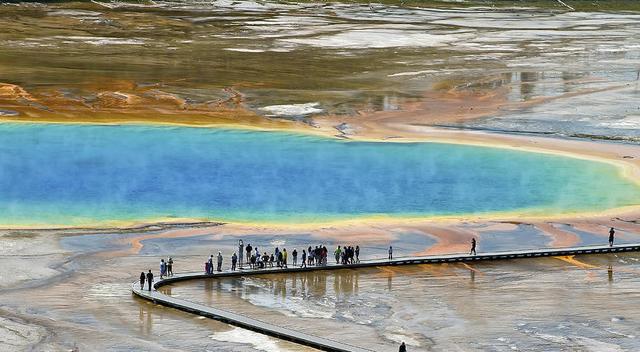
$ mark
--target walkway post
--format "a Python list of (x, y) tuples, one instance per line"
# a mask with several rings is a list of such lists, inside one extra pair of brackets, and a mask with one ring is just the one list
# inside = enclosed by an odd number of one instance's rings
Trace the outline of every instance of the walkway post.
[(241, 239), (237, 242), (239, 243), (238, 246), (239, 250), (238, 253), (239, 269), (242, 269), (244, 260), (243, 261), (244, 253), (244, 244), (242, 239)]

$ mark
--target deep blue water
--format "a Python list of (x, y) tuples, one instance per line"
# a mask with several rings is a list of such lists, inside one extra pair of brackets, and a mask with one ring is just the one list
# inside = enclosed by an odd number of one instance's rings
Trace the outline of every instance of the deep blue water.
[(114, 220), (145, 220), (169, 217), (232, 220), (301, 222), (384, 214), (407, 216), (420, 216), (505, 211), (534, 208), (548, 212), (607, 208), (638, 203), (640, 194), (637, 186), (619, 176), (618, 170), (607, 164), (540, 154), (490, 148), (430, 143), (353, 142), (278, 132), (172, 127), (15, 124), (0, 124), (0, 224), (83, 224)]

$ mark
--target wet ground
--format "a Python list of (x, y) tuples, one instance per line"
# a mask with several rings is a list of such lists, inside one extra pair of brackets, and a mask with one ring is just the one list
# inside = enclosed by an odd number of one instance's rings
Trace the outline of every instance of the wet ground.
[[(634, 331), (639, 327), (636, 316), (638, 256), (633, 254), (486, 263), (475, 265), (425, 265), (399, 268), (371, 269), (207, 281), (184, 283), (164, 288), (167, 293), (324, 336), (381, 350), (393, 349), (399, 341), (406, 341), (415, 350), (449, 350), (457, 346), (464, 350), (561, 350), (577, 345), (590, 349), (633, 350), (637, 345)], [(76, 346), (82, 351), (102, 350), (109, 351), (305, 351), (310, 349), (136, 299), (131, 295), (129, 286), (141, 271), (151, 269), (157, 273), (159, 258), (174, 257), (176, 272), (201, 271), (206, 257), (221, 250), (225, 255), (225, 266), (240, 237), (265, 252), (277, 247), (291, 249), (324, 243), (331, 249), (339, 243), (311, 233), (266, 234), (234, 234), (223, 226), (210, 227), (162, 229), (124, 233), (13, 232), (2, 235), (2, 295), (0, 333), (0, 350), (66, 351)], [(535, 225), (508, 226), (496, 224), (468, 223), (458, 225), (461, 231), (473, 231), (479, 235), (479, 251), (545, 247), (554, 239)], [(434, 238), (417, 231), (398, 232), (395, 240), (388, 242), (371, 238), (360, 241), (363, 259), (385, 257), (388, 244), (394, 245), (396, 256), (408, 255), (435, 248)], [(604, 243), (607, 235), (567, 225), (552, 224), (564, 231), (577, 234), (581, 244)], [(619, 243), (640, 241), (637, 229), (618, 232)], [(142, 246), (139, 251), (133, 249), (138, 240)]]
[(485, 263), (476, 265), (431, 265), (314, 273), (238, 279), (212, 280), (179, 284), (166, 288), (165, 292), (177, 297), (238, 312), (283, 326), (310, 333), (322, 332), (325, 336), (379, 351), (390, 351), (404, 340), (412, 350), (516, 351), (568, 350), (595, 351), (634, 350), (637, 346), (637, 333), (640, 323), (636, 318), (639, 307), (631, 302), (639, 297), (637, 291), (640, 256), (632, 254)]

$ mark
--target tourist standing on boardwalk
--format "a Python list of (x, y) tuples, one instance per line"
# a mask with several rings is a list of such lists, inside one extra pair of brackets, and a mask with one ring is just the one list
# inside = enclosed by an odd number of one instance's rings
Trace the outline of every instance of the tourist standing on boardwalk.
[(393, 250), (392, 246), (390, 246), (388, 252), (388, 259), (391, 260), (393, 259)]
[(210, 255), (210, 257), (208, 261), (209, 267), (207, 274), (213, 274), (213, 255)]
[(302, 259), (301, 263), (301, 267), (302, 267), (306, 268), (307, 266), (307, 261), (306, 263), (307, 255), (307, 254), (305, 250), (303, 249), (302, 255), (301, 259)]
[(153, 274), (152, 273), (150, 269), (146, 275), (146, 280), (148, 284), (148, 289), (150, 292), (152, 288), (152, 284), (154, 280)]
[(140, 277), (140, 289), (142, 290), (144, 289), (145, 277), (145, 273), (143, 272), (141, 272)]
[(286, 248), (284, 248), (283, 251), (283, 267), (286, 268), (287, 268), (288, 254)]
[(353, 247), (349, 246), (345, 247), (344, 247), (343, 251), (341, 256), (342, 256), (341, 260), (342, 264), (352, 264), (353, 262), (353, 251), (354, 253)]
[(173, 276), (173, 261), (172, 257), (169, 257), (169, 259), (167, 263), (167, 276)]
[(239, 240), (238, 253), (238, 258), (239, 268), (242, 269), (243, 265), (244, 248), (244, 244), (242, 239)]
[(246, 259), (247, 263), (250, 263), (250, 261), (252, 253), (252, 246), (249, 244), (247, 244), (246, 248), (246, 252), (247, 254)]
[(612, 247), (614, 242), (615, 231), (613, 227), (611, 227), (609, 233), (609, 243), (610, 247)]
[(358, 263), (360, 262), (359, 258), (360, 252), (360, 248), (358, 244), (355, 249), (355, 255), (357, 264)]
[(322, 246), (322, 251), (321, 249), (322, 257), (322, 265), (325, 266), (327, 265), (328, 251), (327, 247), (326, 246)]
[(337, 246), (337, 247), (334, 252), (334, 256), (336, 261), (336, 264), (338, 264), (340, 263), (341, 255), (342, 251), (340, 246)]
[(283, 257), (283, 253), (282, 253), (278, 251), (275, 256), (276, 256), (277, 267), (281, 267), (282, 265)]
[(469, 254), (472, 255), (470, 254), (476, 255), (476, 247), (477, 243), (475, 238), (472, 238), (471, 243), (471, 249)]
[(232, 256), (232, 271), (235, 271), (236, 270), (236, 266), (238, 259), (238, 258), (235, 252), (234, 253)]
[(298, 253), (296, 248), (295, 247), (292, 253), (292, 258), (294, 267), (297, 266), (297, 257)]
[(407, 352), (406, 346), (404, 342), (402, 342), (399, 348), (399, 352)]
[(166, 264), (164, 260), (165, 259), (161, 259), (160, 266), (160, 278), (161, 280), (166, 273)]
[(217, 271), (220, 272), (221, 272), (223, 259), (221, 252), (219, 250), (217, 258)]

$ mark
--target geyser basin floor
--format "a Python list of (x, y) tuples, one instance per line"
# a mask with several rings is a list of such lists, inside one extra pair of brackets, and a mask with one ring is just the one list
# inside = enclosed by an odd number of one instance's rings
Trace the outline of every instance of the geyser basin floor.
[(621, 170), (610, 164), (551, 155), (492, 148), (436, 143), (403, 143), (357, 142), (288, 133), (176, 127), (2, 124), (0, 129), (0, 221), (2, 225), (38, 225), (75, 226), (83, 224), (180, 218), (238, 221), (300, 223), (370, 217), (380, 215), (399, 217), (422, 217), (519, 211), (528, 214), (543, 214), (593, 211), (639, 204), (640, 188), (632, 181), (621, 176)]

